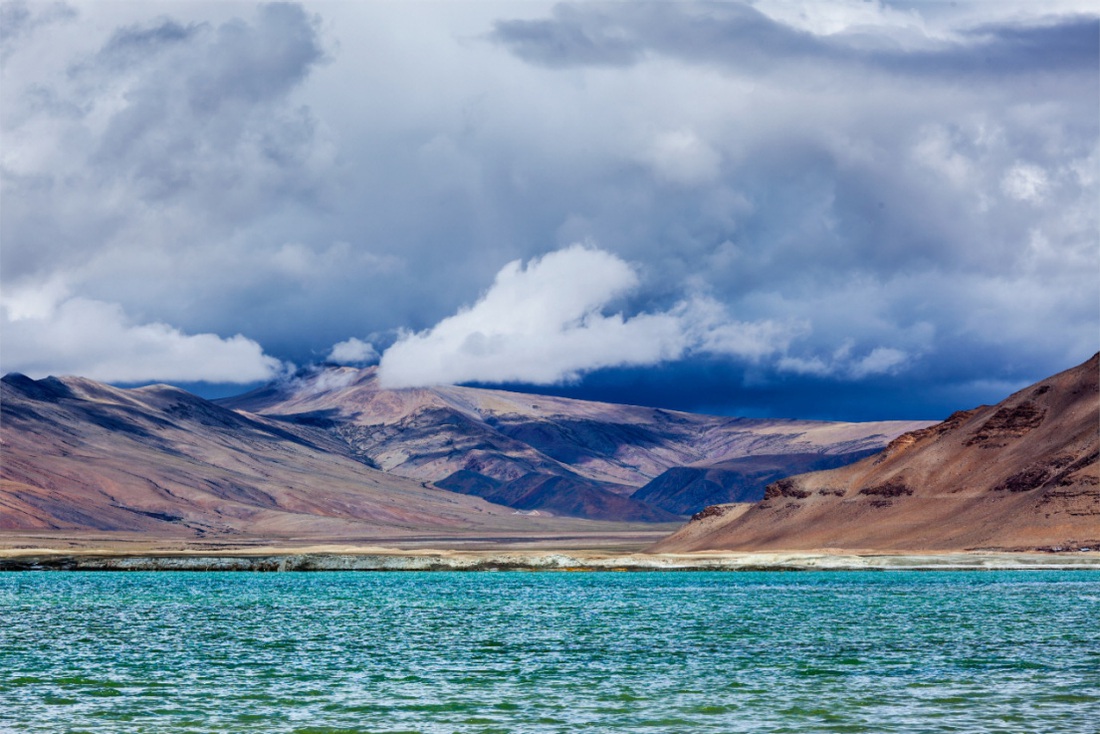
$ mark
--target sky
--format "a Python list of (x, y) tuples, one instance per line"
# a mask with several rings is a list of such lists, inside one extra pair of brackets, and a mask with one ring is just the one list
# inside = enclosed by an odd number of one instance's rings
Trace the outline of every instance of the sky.
[(933, 419), (989, 402), (1087, 359), (1100, 348), (1100, 19), (1090, 1), (879, 2), (875, 0), (597, 3), (487, 2), (4, 2), (0, 3), (0, 372), (83, 376), (123, 385), (168, 382), (211, 396), (232, 394), (322, 363), (377, 364), (385, 386), (472, 384), (731, 415), (841, 419)]

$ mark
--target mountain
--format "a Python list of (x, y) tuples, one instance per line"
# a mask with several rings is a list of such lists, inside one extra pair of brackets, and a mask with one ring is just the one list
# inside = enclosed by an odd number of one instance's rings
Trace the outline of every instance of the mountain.
[(764, 498), (766, 485), (776, 480), (804, 472), (847, 465), (872, 454), (879, 453), (879, 449), (872, 448), (853, 452), (833, 454), (807, 453), (752, 455), (715, 463), (670, 468), (633, 493), (631, 497), (674, 514), (690, 515), (708, 506), (729, 503), (756, 502)]
[(1019, 391), (997, 405), (958, 412), (942, 423), (899, 436), (880, 454), (842, 468), (783, 479), (768, 486), (764, 500), (746, 510), (738, 506), (708, 508), (677, 533), (655, 545), (654, 551), (802, 549), (826, 548), (896, 550), (1022, 549), (1100, 547), (1100, 354), (1085, 363)]
[(438, 487), (481, 497), (491, 502), (529, 511), (547, 511), (557, 515), (606, 519), (626, 517), (643, 522), (674, 522), (683, 520), (677, 514), (601, 488), (585, 480), (567, 476), (531, 473), (505, 483), (465, 470), (460, 471), (434, 484)]
[(167, 385), (120, 389), (78, 377), (31, 379), (14, 373), (0, 381), (0, 531), (129, 532), (155, 537), (373, 538), (475, 534), (514, 536), (609, 528), (606, 522), (673, 522), (693, 508), (669, 510), (630, 495), (671, 466), (768, 453), (780, 467), (788, 454), (794, 467), (806, 453), (836, 461), (851, 452), (881, 446), (917, 423), (891, 422), (860, 424), (736, 419), (462, 387), (409, 390), (381, 390), (373, 370), (320, 369), (231, 400), (211, 402)]
[[(786, 456), (796, 455), (791, 464), (797, 471), (805, 467), (804, 455), (837, 457), (884, 447), (890, 439), (927, 422), (847, 423), (731, 418), (467, 387), (442, 387), (390, 390), (379, 387), (375, 370), (332, 367), (301, 374), (294, 379), (220, 402), (224, 406), (256, 414), (290, 425), (322, 428), (345, 442), (356, 457), (391, 474), (434, 483), (437, 487), (477, 496), (518, 508), (601, 519), (668, 520), (675, 514), (689, 514), (705, 506), (682, 502), (673, 510), (644, 501), (635, 491), (671, 467), (724, 461), (761, 454), (773, 455), (772, 465), (782, 467)], [(794, 472), (779, 470), (780, 477)]]
[(13, 373), (0, 381), (0, 413), (3, 423), (0, 472), (0, 531), (126, 532), (150, 538), (183, 537), (343, 538), (406, 537), (421, 534), (518, 534), (590, 527), (583, 522), (520, 516), (512, 510), (483, 500), (424, 486), (421, 482), (373, 469), (351, 455), (344, 440), (322, 428), (239, 413), (167, 385), (124, 390), (79, 378), (33, 380)]

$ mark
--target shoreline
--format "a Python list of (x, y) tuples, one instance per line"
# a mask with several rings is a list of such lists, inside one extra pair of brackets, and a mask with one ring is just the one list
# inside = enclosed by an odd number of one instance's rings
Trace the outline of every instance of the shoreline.
[(409, 550), (375, 546), (317, 546), (292, 549), (270, 547), (216, 551), (205, 549), (137, 553), (104, 549), (60, 550), (41, 548), (0, 550), (0, 571), (232, 571), (255, 572), (317, 571), (550, 571), (554, 572), (713, 571), (998, 570), (1100, 570), (1100, 553), (1094, 551), (1054, 553), (983, 551), (957, 552), (914, 552), (908, 553), (861, 551), (728, 552), (716, 551), (656, 554), (597, 551), (502, 550), (496, 551), (425, 549)]

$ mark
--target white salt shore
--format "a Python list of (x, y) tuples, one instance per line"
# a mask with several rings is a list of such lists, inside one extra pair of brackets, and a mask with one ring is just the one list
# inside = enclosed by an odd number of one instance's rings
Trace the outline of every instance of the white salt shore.
[(958, 552), (895, 554), (823, 550), (819, 552), (727, 552), (715, 551), (671, 554), (615, 553), (595, 551), (543, 551), (407, 550), (374, 546), (309, 546), (296, 548), (260, 547), (222, 551), (211, 550), (138, 553), (91, 549), (82, 550), (33, 548), (0, 550), (0, 570), (224, 570), (291, 571), (354, 570), (370, 571), (491, 570), (543, 571), (836, 570), (957, 570), (1086, 569), (1100, 570), (1100, 552), (1035, 553), (1007, 552)]

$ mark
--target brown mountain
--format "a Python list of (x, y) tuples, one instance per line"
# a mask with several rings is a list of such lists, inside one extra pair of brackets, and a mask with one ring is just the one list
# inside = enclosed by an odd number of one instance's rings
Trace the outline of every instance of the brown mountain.
[(0, 414), (3, 424), (0, 452), (0, 531), (130, 532), (151, 538), (189, 537), (338, 538), (409, 537), (418, 535), (517, 534), (591, 528), (583, 521), (519, 516), (513, 510), (481, 500), (424, 486), (421, 482), (373, 469), (350, 455), (346, 442), (325, 429), (234, 412), (173, 387), (157, 386), (125, 390), (78, 378), (32, 380), (21, 375), (7, 375), (0, 384)]
[(1083, 364), (1017, 392), (999, 404), (956, 413), (942, 423), (898, 437), (882, 453), (843, 468), (801, 475), (771, 483), (763, 500), (746, 511), (734, 506), (710, 508), (674, 535), (654, 546), (657, 551), (799, 549), (839, 548), (889, 550), (1021, 549), (1100, 546), (1100, 392), (1098, 388), (1099, 354)]
[(672, 466), (719, 462), (763, 453), (775, 457), (771, 464), (782, 466), (788, 454), (795, 470), (779, 471), (781, 477), (805, 469), (797, 455), (835, 456), (884, 447), (890, 439), (927, 422), (846, 423), (732, 418), (465, 387), (389, 390), (378, 387), (375, 369), (327, 368), (220, 403), (292, 425), (320, 427), (346, 442), (355, 456), (392, 474), (435, 483), (437, 487), (478, 496), (517, 508), (598, 519), (665, 520), (703, 508), (704, 504), (681, 503), (675, 511), (638, 499), (635, 491)]

